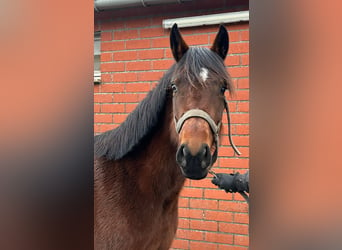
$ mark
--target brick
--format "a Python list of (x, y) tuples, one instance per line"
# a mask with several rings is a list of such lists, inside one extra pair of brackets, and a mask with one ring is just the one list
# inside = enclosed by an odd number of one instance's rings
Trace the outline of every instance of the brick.
[(131, 72), (117, 72), (119, 73), (114, 73), (113, 76), (113, 80), (116, 82), (132, 82), (137, 81), (138, 75), (137, 77), (137, 73)]
[(94, 103), (112, 102), (113, 98), (112, 94), (95, 94), (94, 97)]
[(218, 250), (248, 250), (248, 248), (243, 246), (238, 246), (228, 245), (224, 245), (220, 244), (219, 246), (218, 244)]
[(241, 40), (242, 41), (249, 41), (249, 30), (245, 30), (240, 32)]
[(112, 32), (111, 31), (109, 32), (101, 32), (101, 41), (109, 41), (113, 40), (112, 36)]
[(116, 123), (121, 123), (125, 121), (127, 117), (127, 114), (114, 114), (113, 117), (113, 121)]
[(232, 195), (231, 193), (227, 193), (223, 190), (219, 189), (205, 189), (204, 192), (204, 198), (211, 199), (217, 199), (232, 200)]
[(162, 15), (164, 16), (153, 15), (151, 19), (151, 25), (153, 26), (162, 25), (162, 21), (167, 18), (171, 18), (170, 16), (166, 16)]
[[(181, 208), (179, 208), (179, 217), (191, 218), (196, 219), (203, 219), (203, 210), (197, 209)], [(191, 202), (191, 199), (190, 200)]]
[[(102, 73), (101, 76), (101, 81), (102, 83), (106, 83), (113, 82), (112, 77), (112, 76), (113, 75), (109, 74)], [(99, 86), (101, 86), (100, 84)]]
[(248, 168), (249, 160), (248, 158), (221, 158), (220, 161), (220, 166), (222, 167), (239, 168)]
[(249, 223), (249, 215), (246, 213), (234, 213), (234, 222), (238, 223), (242, 223), (247, 224)]
[(238, 193), (235, 193), (233, 197), (233, 200), (238, 201), (245, 201), (244, 197)]
[(125, 112), (125, 108), (124, 104), (102, 104), (101, 107), (101, 112), (104, 113), (121, 113)]
[(180, 197), (178, 201), (178, 207), (183, 207), (185, 208), (189, 207), (189, 198)]
[(238, 79), (238, 84), (237, 82), (238, 86), (238, 89), (248, 89), (249, 87), (249, 79), (247, 78), (241, 78), (243, 79)]
[(104, 72), (111, 72), (120, 71), (124, 71), (124, 63), (102, 63), (101, 66), (101, 71)]
[[(224, 211), (219, 211), (205, 210), (205, 215), (204, 219), (207, 220), (215, 221), (228, 222), (233, 222), (233, 213), (228, 212)], [(222, 192), (224, 192), (223, 190)]]
[(242, 55), (240, 56), (241, 58), (241, 65), (249, 65), (249, 55)]
[(230, 233), (235, 234), (244, 234), (248, 235), (248, 225), (238, 224), (231, 223), (219, 222), (219, 231), (222, 232)]
[(142, 73), (138, 73), (138, 80), (141, 81), (156, 81), (160, 79), (164, 74), (164, 72), (140, 72)]
[(112, 57), (112, 53), (101, 53), (100, 59), (102, 63), (103, 62), (111, 61), (113, 60)]
[(138, 30), (121, 30), (119, 31), (114, 31), (113, 38), (114, 36), (114, 40), (127, 40), (134, 39), (138, 38)]
[(190, 228), (190, 219), (186, 218), (178, 218), (178, 228), (183, 228), (187, 229)]
[(137, 52), (135, 51), (122, 51), (118, 52), (115, 52), (113, 53), (113, 57), (115, 61), (123, 61), (136, 60), (137, 58)]
[(189, 240), (179, 239), (175, 239), (172, 243), (171, 248), (178, 249), (189, 249)]
[(94, 134), (97, 134), (101, 132), (101, 127), (99, 126), (102, 126), (98, 124), (94, 124)]
[(95, 114), (94, 117), (94, 122), (97, 123), (111, 123), (113, 122), (113, 118), (111, 114), (110, 115), (104, 114)]
[(229, 70), (230, 75), (235, 78), (240, 77), (248, 77), (249, 75), (249, 67), (231, 67)]
[(110, 92), (123, 92), (125, 88), (125, 85), (124, 84), (120, 84), (114, 83), (116, 84), (103, 84), (101, 87), (101, 92), (105, 92), (103, 93)]
[(112, 51), (121, 50), (125, 49), (125, 42), (123, 41), (115, 41), (113, 42), (102, 42), (101, 45), (101, 51)]
[(224, 201), (222, 201), (221, 199), (219, 202), (219, 210), (225, 211), (229, 211), (242, 213), (243, 212), (248, 212), (248, 207), (247, 203), (243, 202)]
[(146, 98), (147, 94), (147, 93), (140, 92), (138, 95), (138, 100), (139, 102)]
[(125, 112), (128, 113), (132, 112), (137, 106), (137, 104), (135, 103), (129, 104), (131, 103), (127, 103), (126, 105), (125, 103)]
[(204, 242), (190, 241), (190, 245), (189, 249), (194, 250), (217, 250), (217, 246), (216, 244)]
[(151, 47), (150, 43), (151, 43), (149, 39), (145, 39), (147, 40), (129, 40), (125, 42), (126, 44), (126, 49), (146, 49)]
[(123, 29), (124, 27), (124, 23), (122, 22), (120, 22), (116, 20), (114, 21), (109, 21), (109, 22), (107, 21), (102, 23), (101, 26), (102, 31), (104, 30)]
[(98, 104), (94, 104), (94, 113), (99, 113), (101, 109), (101, 106)]
[(248, 101), (249, 99), (249, 90), (237, 90), (235, 93), (234, 100), (239, 100)]
[(149, 92), (151, 88), (149, 83), (130, 83), (126, 84), (126, 92)]
[(171, 50), (172, 49), (169, 48), (165, 49), (165, 58), (170, 58), (171, 59), (172, 58), (173, 60), (173, 55)]
[(155, 28), (141, 29), (140, 32), (140, 36), (141, 38), (145, 38), (158, 37), (168, 35), (164, 30), (162, 27), (157, 27), (159, 28)]
[(249, 157), (249, 148), (247, 147), (239, 147), (239, 151), (240, 151), (242, 157)]
[(94, 91), (93, 89), (94, 93), (99, 93), (100, 91), (100, 86), (102, 85), (98, 84), (95, 84), (94, 87)]
[(232, 136), (234, 142), (236, 146), (249, 146), (249, 137), (248, 135), (246, 136)]
[(213, 185), (209, 179), (202, 179), (204, 180), (191, 181), (191, 186), (194, 187), (210, 188), (214, 187), (213, 186)]
[(136, 94), (128, 94), (124, 93), (126, 94), (114, 94), (113, 98), (114, 102), (124, 103), (129, 102), (138, 102), (138, 95)]
[(175, 61), (173, 60), (161, 60), (157, 61), (153, 61), (153, 65), (152, 68), (158, 70), (164, 70), (168, 69), (173, 65)]
[(218, 227), (218, 223), (213, 221), (195, 220), (190, 220), (190, 228), (193, 229), (197, 230), (212, 231), (217, 231)]
[(218, 201), (216, 200), (198, 199), (191, 199), (190, 202), (190, 207), (193, 208), (211, 209), (213, 210), (218, 208)]
[(225, 65), (232, 66), (236, 66), (240, 65), (240, 56), (236, 55), (228, 55), (225, 60)]
[(229, 53), (231, 54), (235, 54), (248, 53), (249, 51), (249, 42), (242, 42), (240, 43), (231, 43), (229, 47)]
[(249, 24), (247, 23), (230, 23), (232, 24), (228, 24), (226, 27), (227, 29), (231, 31), (240, 30), (248, 30), (249, 26)]
[(149, 61), (135, 61), (131, 62), (127, 62), (126, 65), (126, 70), (129, 71), (143, 71), (150, 70), (151, 68), (151, 62)]
[(249, 102), (240, 102), (238, 103), (238, 107), (237, 111), (242, 112), (249, 112)]
[(169, 48), (170, 44), (170, 42), (169, 38), (155, 38), (157, 39), (152, 39), (152, 47), (155, 48)]
[(191, 197), (202, 198), (203, 196), (203, 189), (200, 188), (196, 188), (184, 187), (182, 190), (180, 195), (183, 197)]
[(204, 35), (189, 36), (185, 36), (184, 39), (188, 45), (192, 46), (197, 45), (207, 45), (209, 42), (209, 38), (207, 34), (202, 34)]
[(229, 144), (229, 147), (223, 147), (223, 146), (222, 144), (219, 148), (218, 152), (218, 156), (221, 157), (229, 157), (234, 156), (234, 151), (230, 146)]
[(236, 134), (243, 134), (245, 135), (249, 134), (249, 125), (236, 125)]
[(247, 246), (249, 245), (249, 238), (248, 236), (238, 235), (234, 235), (234, 244), (238, 245)]
[(147, 27), (151, 25), (151, 18), (143, 18), (135, 19), (137, 18), (131, 20), (127, 20), (125, 23), (126, 28), (138, 28)]
[(178, 229), (177, 232), (176, 237), (181, 239), (198, 240), (204, 240), (204, 233), (199, 231), (190, 230), (182, 229)]
[(206, 232), (205, 235), (205, 241), (210, 242), (223, 243), (228, 244), (232, 244), (233, 242), (233, 235), (227, 234), (218, 233)]
[(101, 124), (100, 127), (100, 132), (102, 133), (116, 128), (119, 126), (116, 124)]
[(190, 187), (191, 185), (191, 180), (187, 178), (184, 183), (184, 187)]
[(138, 51), (138, 59), (163, 59), (164, 57), (164, 50), (162, 49), (155, 49), (151, 50), (146, 50)]
[(240, 124), (249, 123), (249, 114), (245, 113), (237, 113), (239, 114), (234, 113), (232, 115), (231, 113), (231, 118), (232, 124)]

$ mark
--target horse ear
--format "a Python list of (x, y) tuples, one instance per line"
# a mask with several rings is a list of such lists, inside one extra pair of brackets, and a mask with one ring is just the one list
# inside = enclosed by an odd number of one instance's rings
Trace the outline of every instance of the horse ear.
[(183, 39), (178, 29), (178, 27), (176, 23), (172, 26), (172, 27), (170, 35), (170, 44), (172, 52), (173, 55), (176, 61), (178, 62), (187, 51), (189, 48), (188, 46)]
[(215, 52), (224, 60), (226, 57), (228, 52), (229, 46), (229, 37), (228, 33), (226, 29), (223, 25), (220, 25), (218, 33), (214, 41), (214, 43), (212, 47), (211, 46), (211, 50)]

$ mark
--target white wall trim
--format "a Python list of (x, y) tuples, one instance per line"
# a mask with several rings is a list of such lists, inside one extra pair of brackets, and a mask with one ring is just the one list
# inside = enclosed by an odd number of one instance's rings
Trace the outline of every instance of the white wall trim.
[(249, 11), (242, 11), (238, 12), (235, 12), (216, 14), (198, 16), (179, 18), (171, 19), (167, 19), (163, 20), (162, 24), (165, 29), (171, 28), (174, 23), (177, 23), (178, 27), (191, 27), (207, 25), (211, 25), (223, 23), (232, 23), (244, 21), (249, 21)]

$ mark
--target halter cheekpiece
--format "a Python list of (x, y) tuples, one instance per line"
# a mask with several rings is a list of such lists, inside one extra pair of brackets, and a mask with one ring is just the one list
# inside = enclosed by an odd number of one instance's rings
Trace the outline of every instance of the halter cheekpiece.
[[(180, 119), (177, 121), (176, 117), (174, 117), (175, 127), (177, 133), (179, 134), (185, 121), (188, 119), (195, 117), (201, 118), (205, 120), (209, 125), (214, 135), (214, 138), (216, 146), (215, 152), (213, 153), (212, 160), (210, 166), (212, 166), (215, 162), (217, 158), (218, 153), (219, 141), (219, 132), (221, 124), (221, 122), (220, 121), (217, 125), (215, 122), (208, 113), (200, 109), (190, 109), (182, 115)], [(228, 128), (229, 132), (228, 134), (230, 143), (234, 151), (239, 155), (241, 154), (237, 148), (236, 147), (232, 139), (231, 132), (230, 116), (228, 103), (227, 102), (225, 98), (224, 100), (224, 104), (227, 114), (228, 124)]]

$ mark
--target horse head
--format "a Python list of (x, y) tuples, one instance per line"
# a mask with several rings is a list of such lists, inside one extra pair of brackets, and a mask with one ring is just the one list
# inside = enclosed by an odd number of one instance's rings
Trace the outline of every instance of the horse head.
[(176, 132), (174, 137), (178, 147), (176, 155), (176, 160), (184, 176), (191, 179), (202, 179), (206, 177), (210, 169), (217, 159), (222, 116), (224, 110), (226, 106), (225, 91), (232, 91), (232, 84), (224, 63), (229, 47), (229, 38), (227, 30), (221, 25), (211, 48), (189, 47), (183, 39), (176, 24), (171, 28), (170, 39), (171, 48), (173, 56), (176, 61), (175, 69), (172, 75), (169, 88), (172, 93), (172, 110), (174, 119), (171, 125), (171, 129)]

